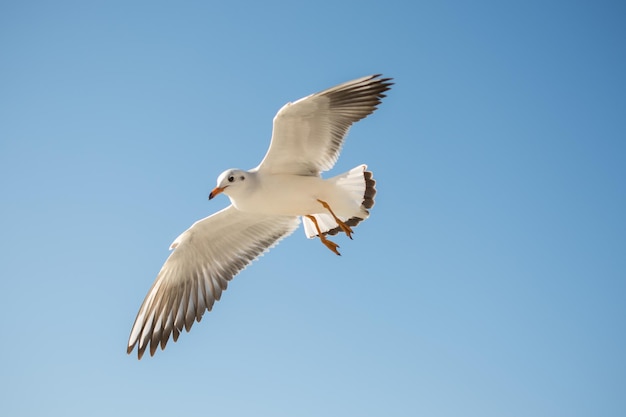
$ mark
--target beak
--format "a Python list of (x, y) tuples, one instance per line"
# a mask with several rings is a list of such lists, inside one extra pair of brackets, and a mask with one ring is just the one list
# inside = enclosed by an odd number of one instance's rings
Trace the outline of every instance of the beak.
[(217, 187), (213, 189), (209, 195), (208, 199), (210, 200), (212, 199), (217, 195), (223, 192), (225, 188), (226, 187)]

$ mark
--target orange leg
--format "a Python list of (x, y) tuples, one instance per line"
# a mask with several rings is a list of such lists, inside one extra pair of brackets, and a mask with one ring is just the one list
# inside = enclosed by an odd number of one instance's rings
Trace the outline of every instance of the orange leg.
[(321, 231), (317, 222), (317, 221), (314, 216), (310, 215), (306, 215), (306, 217), (312, 221), (315, 226), (318, 233), (318, 236), (323, 244), (337, 255), (340, 255), (339, 251), (336, 249), (340, 246), (335, 243), (327, 239)]
[(351, 234), (353, 233), (353, 230), (336, 216), (329, 205), (329, 204), (322, 200), (318, 199), (316, 200), (323, 205), (330, 213), (339, 226), (351, 240), (352, 238)]

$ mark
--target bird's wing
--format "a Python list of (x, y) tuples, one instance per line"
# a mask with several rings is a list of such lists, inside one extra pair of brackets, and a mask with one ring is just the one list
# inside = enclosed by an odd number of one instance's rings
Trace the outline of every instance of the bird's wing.
[(164, 348), (171, 334), (175, 342), (184, 327), (188, 332), (195, 320), (199, 321), (206, 310), (210, 310), (231, 279), (251, 262), (292, 232), (298, 227), (299, 221), (297, 217), (283, 216), (268, 216), (241, 212), (231, 206), (195, 223), (171, 244), (173, 251), (163, 266), (141, 306), (131, 331), (128, 343), (129, 354), (137, 344), (139, 360), (150, 343), (150, 354), (153, 355), (159, 345)]
[(273, 131), (270, 147), (257, 170), (272, 173), (306, 175), (316, 175), (331, 168), (335, 164), (345, 137), (351, 125), (372, 113), (385, 95), (383, 93), (388, 90), (392, 84), (389, 78), (380, 78), (382, 75), (373, 75), (351, 81), (287, 104), (280, 109), (273, 120)]

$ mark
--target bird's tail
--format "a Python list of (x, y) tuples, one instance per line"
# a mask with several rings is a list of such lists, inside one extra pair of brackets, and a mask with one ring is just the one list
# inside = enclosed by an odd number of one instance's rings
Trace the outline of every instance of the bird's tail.
[[(330, 181), (334, 181), (346, 194), (353, 203), (354, 208), (349, 216), (343, 216), (338, 213), (336, 213), (343, 222), (350, 227), (354, 227), (369, 216), (369, 209), (373, 208), (376, 190), (372, 172), (366, 170), (367, 165), (360, 165), (344, 173), (330, 179)], [(316, 219), (321, 230), (324, 235), (335, 235), (342, 230), (332, 216), (328, 213), (313, 214)], [(306, 217), (303, 217), (304, 229), (307, 237), (312, 238), (317, 236), (318, 234), (313, 222)]]

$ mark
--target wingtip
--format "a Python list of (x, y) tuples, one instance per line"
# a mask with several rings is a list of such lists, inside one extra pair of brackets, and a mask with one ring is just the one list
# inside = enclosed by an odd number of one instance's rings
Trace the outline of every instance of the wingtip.
[(393, 80), (393, 78), (391, 77), (384, 77), (382, 73), (377, 73), (366, 78), (371, 79), (377, 79), (377, 81), (382, 82), (389, 82)]
[(392, 81), (395, 80), (391, 77), (385, 77), (380, 73), (372, 76), (371, 76), (370, 80), (376, 80), (374, 81), (384, 87), (381, 91), (381, 94), (379, 94), (379, 97), (383, 98), (387, 96), (386, 95), (382, 93), (389, 90), (395, 83)]
[(138, 348), (138, 353), (137, 351), (138, 356), (138, 360), (141, 360), (145, 352), (147, 345), (148, 344), (144, 344), (144, 346), (140, 348)]
[[(145, 349), (139, 349), (138, 347), (137, 355), (137, 359), (140, 360), (142, 359), (144, 352)], [(134, 343), (133, 345), (129, 345), (127, 348), (127, 354), (131, 355), (134, 349), (135, 345)]]
[(379, 100), (381, 100), (387, 96), (385, 92), (390, 90), (392, 85), (394, 85), (393, 78), (389, 77), (385, 77), (380, 73), (365, 77), (359, 82), (372, 87), (376, 90), (376, 95)]
[(133, 351), (137, 343), (137, 341), (136, 341), (133, 343), (132, 344), (129, 340), (129, 344), (127, 346), (127, 354), (129, 354), (130, 355)]
[(151, 342), (150, 345), (150, 356), (153, 357), (159, 345), (158, 341), (157, 343)]

